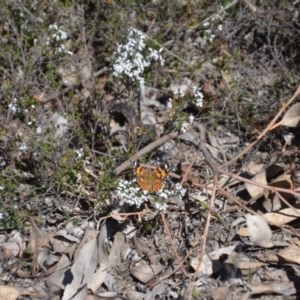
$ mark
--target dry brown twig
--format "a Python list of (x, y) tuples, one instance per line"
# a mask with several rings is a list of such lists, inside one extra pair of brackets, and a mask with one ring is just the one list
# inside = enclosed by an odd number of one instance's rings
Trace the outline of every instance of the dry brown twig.
[(271, 122), (269, 124), (257, 138), (257, 139), (248, 146), (241, 152), (236, 156), (229, 161), (220, 166), (223, 168), (229, 165), (230, 165), (236, 161), (249, 151), (250, 149), (254, 147), (255, 144), (265, 136), (267, 132), (275, 128), (276, 128), (277, 125), (275, 123), (277, 120), (288, 106), (296, 99), (296, 97), (300, 95), (300, 85), (299, 85), (296, 91), (290, 100), (286, 103), (282, 105), (282, 107)]
[(131, 166), (131, 161), (135, 161), (139, 159), (141, 157), (149, 152), (165, 143), (170, 140), (171, 140), (179, 135), (179, 133), (177, 132), (173, 132), (153, 142), (145, 147), (128, 160), (124, 162), (115, 169), (114, 172), (115, 175), (118, 175)]

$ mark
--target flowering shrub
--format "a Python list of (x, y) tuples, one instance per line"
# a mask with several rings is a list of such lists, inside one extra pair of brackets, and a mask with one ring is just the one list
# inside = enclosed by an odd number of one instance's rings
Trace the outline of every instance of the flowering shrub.
[[(142, 204), (149, 199), (147, 195), (140, 190), (137, 180), (135, 179), (130, 181), (124, 180), (120, 180), (118, 184), (117, 191), (117, 196), (121, 201), (121, 203), (124, 202), (128, 203), (130, 205), (135, 205), (139, 208)], [(168, 207), (166, 202), (169, 197), (178, 197), (182, 198), (185, 195), (186, 191), (179, 183), (171, 186), (171, 188), (164, 187), (159, 191), (156, 194), (153, 198), (153, 204), (156, 209), (160, 210), (164, 210)]]
[(118, 78), (127, 77), (130, 81), (139, 83), (139, 84), (144, 86), (145, 80), (142, 76), (146, 68), (150, 66), (152, 61), (159, 61), (162, 67), (164, 64), (164, 60), (160, 54), (162, 49), (158, 51), (149, 47), (146, 47), (145, 41), (146, 37), (141, 31), (135, 29), (131, 29), (128, 35), (126, 44), (119, 44), (116, 51), (113, 56), (115, 60), (113, 67), (113, 75)]
[[(44, 46), (46, 46), (46, 52), (50, 51), (54, 53), (55, 54), (68, 54), (72, 56), (73, 52), (69, 51), (65, 48), (64, 42), (68, 37), (67, 33), (60, 28), (56, 23), (49, 25), (49, 28), (50, 36), (47, 37), (45, 43), (44, 41)], [(37, 41), (39, 40), (35, 39), (35, 43), (39, 42)]]

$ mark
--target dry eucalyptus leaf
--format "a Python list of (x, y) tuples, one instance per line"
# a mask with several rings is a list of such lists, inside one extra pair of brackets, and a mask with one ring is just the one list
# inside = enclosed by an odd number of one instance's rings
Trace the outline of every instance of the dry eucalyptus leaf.
[(212, 156), (217, 159), (219, 158), (220, 151), (219, 149), (208, 144), (206, 144), (207, 149), (211, 152)]
[(253, 175), (257, 174), (257, 173), (261, 172), (264, 166), (264, 164), (258, 164), (252, 161), (244, 168), (244, 171), (249, 173)]
[(107, 229), (107, 224), (105, 219), (101, 224), (100, 228), (100, 232), (99, 232), (97, 241), (98, 255), (98, 265), (104, 264), (104, 265), (108, 266), (109, 264), (109, 258), (106, 247), (106, 243), (105, 243), (107, 236), (108, 238)]
[(72, 281), (72, 278), (70, 272), (65, 273), (67, 269), (68, 270), (71, 263), (70, 259), (66, 255), (62, 255), (60, 260), (56, 266), (56, 271), (49, 276), (47, 277), (46, 282), (48, 287), (54, 292), (60, 292), (64, 290), (65, 286), (64, 282), (68, 280)]
[(46, 247), (42, 247), (42, 248), (39, 252), (39, 254), (37, 258), (37, 261), (38, 265), (46, 271), (51, 267), (57, 264), (61, 257), (61, 253), (57, 253), (53, 252), (48, 248)]
[[(234, 250), (236, 246), (229, 246), (231, 247), (221, 248), (217, 250), (204, 255), (198, 272), (198, 275), (210, 275), (221, 270), (222, 266), (221, 262), (219, 261), (219, 257), (223, 254), (225, 254), (230, 255)], [(196, 257), (191, 259), (191, 266), (195, 271), (198, 269), (199, 265), (199, 259), (200, 258)]]
[(264, 214), (264, 218), (271, 224), (277, 225), (280, 226), (288, 223), (298, 218), (300, 218), (300, 209), (296, 209), (294, 210), (290, 208), (286, 208), (276, 212), (272, 212)]
[(112, 269), (113, 268), (117, 266), (122, 264), (121, 263), (124, 258), (124, 256), (126, 252), (129, 247), (129, 245), (125, 242), (125, 238), (123, 233), (119, 232), (117, 232), (114, 239), (114, 242), (110, 251), (109, 258), (109, 265)]
[(239, 269), (243, 270), (247, 270), (247, 272), (251, 272), (256, 270), (261, 267), (266, 265), (267, 264), (262, 262), (256, 261), (237, 261), (239, 262), (235, 262), (235, 264)]
[(247, 237), (250, 236), (250, 232), (248, 227), (241, 227), (237, 233), (239, 235), (243, 237)]
[(300, 264), (300, 249), (297, 245), (293, 244), (292, 244), (287, 247), (288, 248), (283, 249), (277, 253), (277, 256), (282, 259), (280, 261), (283, 259), (288, 263), (293, 263)]
[(3, 300), (15, 300), (19, 298), (20, 296), (25, 295), (23, 296), (27, 295), (35, 297), (36, 297), (40, 296), (38, 294), (34, 292), (30, 292), (26, 289), (21, 287), (17, 287), (4, 285), (0, 285), (0, 299)]
[(19, 247), (21, 246), (16, 243), (7, 242), (3, 243), (0, 243), (0, 247), (3, 252), (7, 258), (10, 257), (20, 257), (20, 253), (23, 253), (23, 249), (22, 249)]
[(92, 280), (94, 274), (97, 267), (98, 250), (97, 247), (97, 238), (96, 231), (91, 230), (87, 229), (83, 238), (85, 242), (84, 244), (82, 241), (75, 255), (74, 262), (69, 272), (70, 272), (73, 278), (72, 282), (66, 285), (65, 291), (62, 300), (73, 299), (83, 299), (87, 294), (87, 289), (86, 284)]
[(22, 293), (24, 290), (23, 288), (19, 287), (8, 286), (0, 285), (0, 298), (4, 300), (16, 300), (20, 295), (21, 297)]
[(227, 192), (229, 189), (229, 191), (234, 188), (241, 183), (240, 182), (239, 180), (238, 180), (223, 174), (222, 174), (218, 183), (221, 187), (226, 188)]
[(140, 265), (140, 266), (133, 269), (131, 273), (132, 273), (133, 276), (143, 283), (147, 283), (148, 282), (163, 270), (165, 269), (165, 266), (159, 264), (157, 265)]
[(296, 103), (289, 108), (282, 119), (279, 123), (282, 125), (290, 127), (299, 127), (300, 123), (300, 103)]
[(265, 191), (265, 199), (264, 199), (262, 204), (266, 211), (267, 212), (277, 211), (281, 209), (282, 207), (282, 202), (278, 196), (279, 195), (277, 195), (273, 193), (268, 192), (270, 191)]
[(222, 300), (227, 299), (227, 298), (230, 294), (230, 289), (227, 287), (218, 287), (214, 289), (213, 288), (211, 295), (212, 299), (215, 300)]
[(30, 236), (30, 240), (29, 244), (33, 252), (33, 268), (35, 272), (39, 269), (38, 260), (39, 253), (43, 244), (43, 235), (41, 231), (36, 225), (33, 219), (31, 218), (30, 217), (31, 231)]
[(254, 283), (246, 285), (251, 289), (253, 295), (254, 294), (266, 294), (275, 293), (279, 294), (286, 295), (286, 296), (295, 294), (297, 291), (295, 287), (295, 283), (293, 282), (289, 282), (273, 281), (271, 282)]
[(98, 270), (94, 273), (92, 279), (87, 283), (87, 287), (89, 291), (90, 290), (95, 294), (97, 291), (101, 286), (105, 280), (107, 273), (107, 267), (105, 264), (101, 264)]
[[(249, 183), (245, 183), (245, 186), (248, 192), (251, 196), (251, 197), (256, 199), (264, 194), (264, 188), (257, 186), (254, 185)], [(266, 171), (264, 168), (263, 170), (256, 174), (251, 180), (258, 183), (262, 184), (267, 185), (266, 172)]]
[(254, 215), (248, 214), (246, 214), (246, 222), (250, 232), (250, 237), (252, 241), (255, 245), (260, 246), (265, 248), (269, 248), (274, 246), (272, 240), (271, 242), (272, 234), (271, 230), (266, 220), (262, 217)]
[[(112, 299), (113, 300), (121, 300), (124, 298), (118, 297), (117, 298), (118, 293), (116, 292), (102, 292), (97, 294), (97, 298), (93, 298), (91, 299), (86, 297), (85, 300), (108, 300)], [(96, 295), (94, 295), (92, 296), (96, 297)], [(91, 296), (91, 295), (87, 295), (90, 296)]]
[[(281, 209), (283, 203), (278, 195), (269, 190), (265, 190), (264, 193), (265, 200), (263, 201), (263, 205), (267, 212), (277, 211)], [(291, 179), (291, 175), (286, 174), (282, 174), (275, 179), (270, 183), (267, 185), (271, 186), (285, 189), (289, 190), (293, 189), (294, 184), (293, 183)], [(293, 198), (293, 194), (283, 192), (279, 192), (279, 193), (285, 200), (289, 201)]]

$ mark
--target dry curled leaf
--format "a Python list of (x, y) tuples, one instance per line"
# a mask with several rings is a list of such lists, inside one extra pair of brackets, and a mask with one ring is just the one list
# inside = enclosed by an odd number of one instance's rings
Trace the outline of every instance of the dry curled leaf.
[(272, 212), (264, 214), (264, 218), (271, 224), (273, 224), (279, 226), (286, 224), (298, 218), (300, 218), (300, 209), (285, 208), (277, 212)]

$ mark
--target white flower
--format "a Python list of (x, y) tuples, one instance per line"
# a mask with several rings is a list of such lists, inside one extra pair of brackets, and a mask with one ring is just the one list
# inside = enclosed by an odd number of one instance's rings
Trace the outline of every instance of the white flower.
[(17, 106), (13, 104), (9, 104), (8, 106), (12, 114), (16, 114), (18, 110)]
[(202, 92), (201, 91), (202, 87), (200, 88), (198, 88), (194, 86), (193, 88), (192, 86), (193, 93), (195, 98), (195, 102), (196, 106), (201, 107), (203, 106), (203, 100), (204, 96)]
[(84, 151), (83, 153), (83, 148), (79, 148), (81, 149), (75, 149), (74, 151), (77, 155), (77, 159), (79, 159), (83, 157)]
[(167, 108), (170, 109), (172, 108), (172, 100), (170, 97), (167, 104)]
[(60, 39), (62, 40), (66, 40), (67, 38), (67, 33), (61, 30), (58, 31), (58, 32), (60, 35)]
[(222, 24), (218, 25), (218, 30), (221, 31), (222, 31)]
[(184, 95), (184, 91), (179, 88), (178, 89), (174, 94), (180, 96), (178, 97), (183, 97)]
[(59, 28), (57, 24), (50, 24), (49, 29), (52, 33), (49, 38), (48, 36), (44, 44), (47, 46), (50, 46), (51, 44), (51, 43), (55, 42), (55, 46), (56, 44), (58, 48), (53, 51), (55, 53), (60, 53), (73, 54), (71, 51), (71, 53), (65, 49), (65, 47), (62, 43), (62, 41), (66, 40), (68, 36), (66, 32)]
[(167, 207), (168, 207), (166, 203), (160, 203), (156, 202), (155, 205), (154, 205), (157, 210), (161, 210), (162, 211), (167, 209)]
[(181, 197), (183, 197), (186, 193), (186, 189), (183, 188), (180, 184), (181, 183), (176, 183), (174, 187), (176, 192), (180, 193)]
[(160, 54), (161, 49), (158, 51), (154, 49), (150, 48), (146, 49), (150, 53), (145, 57), (144, 53), (146, 45), (144, 41), (146, 37), (143, 33), (135, 29), (131, 29), (128, 35), (126, 44), (118, 44), (117, 51), (113, 54), (116, 58), (115, 62), (113, 66), (113, 75), (116, 77), (121, 77), (125, 75), (133, 81), (143, 85), (145, 82), (141, 75), (144, 73), (145, 69), (149, 67), (152, 61), (159, 61), (162, 66), (164, 64), (164, 60)]
[(42, 129), (39, 125), (39, 127), (37, 127), (36, 132), (37, 134), (41, 134), (42, 133)]
[(209, 26), (209, 22), (205, 22), (203, 25), (204, 27), (208, 27)]
[(212, 42), (215, 37), (215, 35), (213, 34), (209, 37), (209, 41)]
[(167, 190), (163, 190), (163, 189), (159, 191), (158, 190), (157, 196), (159, 197), (167, 200), (169, 197)]
[(187, 128), (189, 124), (187, 122), (183, 122), (182, 126), (181, 127), (181, 133), (185, 133), (186, 132), (186, 128)]
[(147, 196), (144, 194), (140, 193), (140, 189), (137, 184), (136, 180), (131, 181), (131, 182), (124, 180), (120, 180), (116, 191), (118, 197), (120, 198), (130, 205), (135, 205), (139, 208), (143, 202), (147, 200)]
[(194, 119), (194, 116), (193, 115), (189, 115), (189, 122), (190, 124), (193, 123)]
[(19, 152), (26, 152), (28, 149), (28, 145), (27, 147), (26, 143), (22, 143), (18, 149)]
[(77, 173), (76, 176), (77, 178), (76, 183), (81, 183), (82, 177), (81, 173)]
[(51, 30), (52, 29), (58, 30), (58, 27), (56, 23), (49, 25), (49, 29)]

